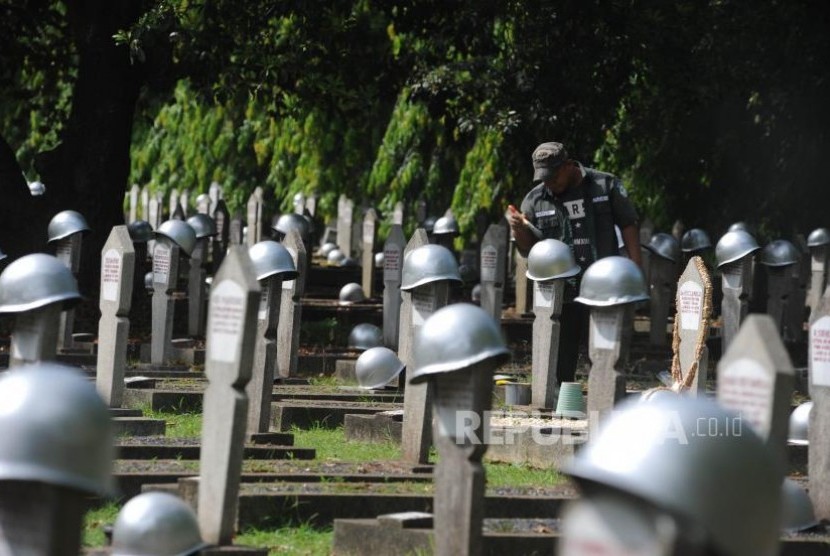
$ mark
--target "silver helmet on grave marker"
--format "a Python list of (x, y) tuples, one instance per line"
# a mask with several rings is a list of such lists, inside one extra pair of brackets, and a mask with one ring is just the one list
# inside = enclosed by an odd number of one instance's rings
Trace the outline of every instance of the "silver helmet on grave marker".
[(804, 445), (809, 445), (809, 434), (808, 436), (810, 415), (813, 407), (813, 401), (808, 401), (801, 404), (794, 409), (790, 415), (789, 422), (788, 442), (795, 444)]
[(191, 255), (196, 243), (196, 232), (190, 225), (183, 221), (179, 220), (168, 220), (161, 224), (161, 226), (154, 232), (156, 236), (164, 237), (169, 239), (179, 246), (183, 253), (189, 257)]
[(755, 234), (753, 227), (747, 223), (743, 221), (739, 221), (731, 224), (726, 232), (742, 231), (754, 236)]
[(796, 247), (789, 241), (783, 239), (779, 239), (771, 242), (764, 246), (761, 252), (760, 261), (764, 266), (777, 267), (792, 265), (800, 261), (801, 255)]
[(208, 238), (216, 235), (217, 231), (215, 221), (210, 216), (201, 213), (197, 213), (187, 219), (185, 222), (193, 228), (197, 239)]
[(675, 237), (670, 234), (660, 232), (655, 234), (651, 237), (649, 243), (644, 247), (652, 253), (662, 258), (676, 263), (680, 258), (680, 245)]
[(270, 240), (266, 240), (257, 243), (249, 248), (249, 255), (252, 260), (257, 280), (263, 280), (272, 276), (279, 275), (282, 280), (291, 280), (296, 278), (298, 274), (294, 261), (289, 251), (281, 244)]
[(643, 274), (637, 264), (627, 258), (618, 256), (609, 256), (601, 259), (593, 263), (585, 272), (581, 280), (579, 295), (574, 301), (591, 306), (606, 307), (644, 301), (649, 298), (648, 291)]
[(681, 250), (686, 253), (691, 253), (711, 248), (712, 246), (711, 239), (705, 230), (698, 228), (693, 228), (684, 233), (681, 240)]
[(416, 248), (407, 254), (403, 264), (401, 290), (407, 291), (423, 285), (442, 280), (448, 280), (461, 282), (457, 261), (451, 251), (441, 245), (429, 244)]
[(528, 253), (527, 263), (528, 267), (526, 274), (527, 278), (534, 281), (544, 281), (572, 277), (579, 273), (581, 269), (575, 262), (571, 248), (563, 242), (555, 239), (545, 239), (535, 243)]
[(280, 216), (273, 221), (272, 228), (275, 231), (282, 237), (286, 236), (291, 229), (296, 229), (300, 235), (303, 242), (308, 242), (310, 235), (310, 226), (308, 220), (299, 214), (293, 213), (287, 213)]
[(53, 303), (63, 302), (65, 309), (81, 299), (76, 280), (65, 264), (51, 255), (36, 253), (19, 258), (10, 264), (0, 275), (0, 313), (20, 313), (40, 308)]
[(153, 230), (149, 222), (142, 220), (136, 220), (128, 225), (128, 232), (133, 243), (145, 243), (153, 239)]
[(402, 372), (404, 368), (404, 364), (391, 349), (381, 346), (367, 348), (358, 358), (355, 365), (355, 374), (360, 387), (366, 389), (379, 389), (385, 387), (388, 383)]
[(718, 267), (734, 262), (755, 252), (760, 249), (758, 244), (754, 237), (745, 231), (741, 230), (735, 230), (726, 233), (721, 237), (716, 246), (715, 250)]
[(32, 182), (28, 182), (28, 187), (30, 191), (31, 196), (43, 196), (46, 192), (46, 186), (41, 182), (36, 180)]
[(196, 515), (189, 505), (175, 495), (163, 492), (147, 492), (138, 495), (128, 501), (120, 511), (113, 528), (112, 541), (112, 556), (184, 556), (192, 554), (208, 545), (202, 540)]
[(348, 347), (354, 349), (363, 350), (383, 346), (383, 334), (381, 329), (376, 325), (368, 323), (362, 323), (355, 326), (351, 331), (348, 338)]
[(40, 362), (5, 372), (0, 381), (0, 481), (31, 481), (66, 487), (92, 494), (107, 496), (113, 493), (112, 466), (114, 455), (114, 438), (112, 422), (106, 405), (96, 392), (95, 387), (78, 369), (50, 362)]
[(330, 252), (338, 248), (336, 244), (332, 242), (326, 242), (320, 247), (319, 251), (319, 255), (324, 258), (328, 256)]
[(819, 520), (816, 517), (814, 507), (810, 498), (806, 490), (793, 480), (785, 476), (782, 486), (782, 506), (781, 529), (784, 534), (792, 534), (812, 528), (819, 524)]
[(466, 303), (457, 303), (442, 308), (428, 317), (418, 332), (414, 341), (411, 383), (415, 384), (427, 381), (433, 375), (477, 368), (481, 366), (498, 366), (510, 360), (510, 352), (506, 345), (499, 326), (493, 317), (479, 307)]
[(438, 235), (458, 235), (459, 229), (456, 219), (452, 216), (443, 216), (435, 221), (432, 232), (433, 236)]
[(342, 287), (339, 293), (338, 300), (339, 304), (347, 305), (349, 304), (362, 302), (366, 300), (366, 295), (361, 285), (357, 283), (348, 283)]
[(48, 243), (63, 239), (73, 234), (81, 232), (88, 232), (90, 229), (85, 219), (79, 212), (72, 210), (65, 210), (55, 215), (50, 221), (48, 227)]
[[(607, 423), (575, 456), (565, 472), (573, 477), (587, 494), (609, 491), (630, 494), (632, 505), (640, 500), (702, 530), (707, 542), (721, 554), (733, 556), (772, 556), (778, 553), (781, 495), (781, 470), (773, 454), (756, 434), (746, 425), (736, 432), (740, 417), (721, 408), (716, 402), (699, 398), (678, 397), (674, 400), (656, 400), (651, 403), (627, 403), (619, 406)], [(706, 422), (706, 430), (701, 434), (700, 422)]]
[(810, 233), (807, 239), (807, 243), (808, 247), (819, 247), (824, 246), (830, 244), (830, 231), (826, 228), (818, 228)]
[(334, 265), (340, 265), (341, 262), (346, 259), (346, 255), (338, 248), (333, 248), (327, 253), (326, 258), (328, 263)]

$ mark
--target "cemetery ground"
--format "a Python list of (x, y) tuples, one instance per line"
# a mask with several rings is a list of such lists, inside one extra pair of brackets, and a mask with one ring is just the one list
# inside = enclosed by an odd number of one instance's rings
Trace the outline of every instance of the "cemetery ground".
[[(359, 474), (400, 473), (403, 467), (400, 463), (400, 446), (392, 442), (372, 443), (345, 440), (342, 426), (335, 429), (318, 426), (307, 429), (292, 428), (295, 446), (316, 448), (316, 459), (306, 461), (276, 461), (248, 460), (243, 463), (243, 472), (276, 472), (300, 475), (319, 474), (319, 483), (299, 483), (304, 491), (409, 493), (417, 493), (432, 496), (433, 490), (431, 481), (380, 482), (371, 484), (345, 482), (338, 474)], [(331, 524), (317, 526), (310, 522), (286, 523), (276, 527), (248, 527), (235, 537), (235, 543), (266, 548), (273, 554), (321, 555), (331, 553), (333, 533)], [(486, 469), (489, 492), (509, 493), (543, 493), (562, 490), (554, 487), (566, 484), (566, 479), (553, 469), (535, 469), (527, 465), (486, 463)], [(201, 413), (156, 411), (146, 406), (143, 410), (145, 417), (165, 420), (167, 437), (198, 439), (201, 435)], [(113, 524), (120, 508), (119, 502), (111, 501), (88, 512), (85, 521), (83, 545), (89, 549), (105, 545), (104, 528)], [(198, 475), (198, 461), (171, 460), (167, 461), (129, 462), (122, 460), (116, 463), (115, 472), (140, 469), (152, 469), (157, 472), (165, 468), (187, 474)], [(336, 382), (328, 377), (313, 381), (323, 388)], [(431, 462), (435, 462), (437, 457), (433, 450), (430, 456)], [(297, 483), (282, 483), (287, 486), (297, 487)], [(509, 526), (503, 523), (497, 525), (504, 529)], [(188, 386), (186, 380), (181, 386)]]

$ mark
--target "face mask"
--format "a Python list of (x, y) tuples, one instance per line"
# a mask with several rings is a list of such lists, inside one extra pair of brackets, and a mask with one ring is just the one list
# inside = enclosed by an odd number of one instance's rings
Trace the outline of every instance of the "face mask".
[(569, 502), (564, 511), (562, 521), (562, 532), (557, 553), (562, 556), (673, 556), (678, 534), (678, 526), (673, 518), (646, 505), (620, 495), (606, 493), (576, 500)]

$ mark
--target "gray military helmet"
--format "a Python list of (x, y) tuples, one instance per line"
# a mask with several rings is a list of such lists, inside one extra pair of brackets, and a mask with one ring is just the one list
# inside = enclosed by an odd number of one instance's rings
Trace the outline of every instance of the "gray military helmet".
[(401, 290), (407, 291), (419, 286), (442, 280), (461, 281), (457, 262), (453, 254), (445, 247), (433, 243), (416, 248), (407, 254), (403, 264)]
[(800, 259), (800, 254), (796, 247), (789, 241), (783, 239), (779, 239), (771, 242), (764, 246), (761, 252), (760, 261), (762, 265), (773, 267), (778, 267), (791, 265), (797, 263)]
[(715, 250), (718, 267), (731, 263), (751, 254), (760, 249), (754, 237), (745, 231), (741, 230), (729, 231), (721, 237), (716, 246)]
[(809, 427), (810, 413), (813, 407), (813, 401), (807, 401), (796, 407), (792, 412), (789, 419), (789, 426), (788, 441), (793, 444), (804, 445), (809, 445)]
[(155, 231), (155, 235), (168, 238), (181, 248), (183, 253), (189, 257), (191, 255), (196, 243), (196, 232), (190, 225), (183, 221), (177, 220), (168, 220), (161, 224), (159, 228)]
[(196, 238), (199, 239), (211, 237), (217, 234), (216, 224), (212, 218), (206, 214), (197, 213), (187, 219), (186, 223), (192, 227), (196, 235)]
[(272, 225), (272, 229), (279, 233), (283, 237), (288, 234), (291, 229), (296, 229), (301, 237), (302, 241), (307, 242), (310, 236), (310, 226), (308, 220), (299, 214), (293, 213), (287, 213), (276, 218)]
[(414, 341), (412, 366), (414, 370), (410, 380), (414, 384), (425, 382), (433, 375), (465, 370), (475, 370), (491, 367), (496, 367), (510, 360), (510, 351), (506, 346), (498, 323), (484, 310), (474, 305), (466, 303), (457, 303), (442, 308), (429, 316), (417, 333)]
[(0, 276), (0, 313), (16, 313), (25, 312), (61, 301), (66, 309), (81, 299), (75, 278), (65, 264), (51, 255), (35, 253), (20, 258), (9, 264)]
[(0, 250), (0, 261), (1, 261), (7, 258), (9, 256), (3, 252), (1, 248)]
[(112, 468), (114, 453), (114, 434), (108, 408), (97, 393), (93, 384), (77, 369), (51, 362), (39, 362), (6, 372), (0, 380), (0, 481), (31, 481), (71, 488), (88, 493), (107, 496), (113, 493)]
[(153, 230), (149, 222), (142, 220), (136, 220), (128, 225), (128, 232), (133, 243), (145, 243), (153, 239)]
[(340, 304), (360, 303), (366, 300), (366, 295), (361, 285), (356, 283), (348, 283), (341, 288), (338, 298)]
[(651, 237), (649, 243), (644, 247), (652, 253), (664, 259), (674, 262), (678, 262), (680, 258), (680, 246), (676, 238), (670, 234), (660, 232), (655, 234)]
[(355, 374), (360, 387), (366, 389), (377, 389), (385, 387), (390, 381), (399, 375), (405, 366), (392, 350), (382, 346), (367, 348), (358, 358), (355, 365)]
[(379, 252), (374, 254), (374, 264), (376, 268), (384, 268), (385, 256), (383, 252)]
[(713, 247), (712, 246), (711, 240), (708, 234), (703, 229), (697, 228), (693, 228), (684, 233), (681, 240), (681, 250), (686, 253), (692, 253)]
[(826, 228), (818, 228), (810, 233), (807, 240), (808, 247), (819, 247), (824, 246), (830, 244), (830, 231)]
[(211, 200), (209, 194), (205, 193), (202, 193), (197, 196), (195, 200), (196, 206), (198, 206), (201, 204), (206, 203), (210, 203)]
[(792, 534), (809, 529), (818, 525), (819, 521), (816, 517), (813, 504), (806, 490), (792, 479), (785, 477), (782, 484), (782, 504), (781, 531), (787, 534)]
[(437, 217), (433, 216), (428, 216), (424, 221), (421, 226), (425, 231), (429, 234), (433, 233), (434, 227), (437, 221)]
[(535, 281), (544, 281), (572, 277), (579, 273), (581, 269), (575, 262), (571, 248), (567, 244), (555, 239), (544, 239), (534, 244), (528, 253), (526, 277)]
[(459, 229), (456, 219), (452, 216), (446, 216), (439, 218), (435, 221), (432, 232), (433, 236), (438, 235), (458, 235)]
[(739, 231), (743, 231), (749, 234), (754, 236), (754, 230), (750, 225), (743, 221), (739, 221), (730, 225), (727, 231), (730, 232)]
[(187, 556), (208, 545), (202, 540), (196, 515), (187, 503), (173, 494), (162, 492), (147, 492), (138, 495), (129, 500), (119, 513), (112, 530), (112, 556)]
[(152, 271), (145, 273), (144, 280), (144, 284), (146, 289), (151, 291), (154, 289), (153, 280), (154, 276)]
[(476, 284), (471, 291), (471, 301), (475, 304), (480, 304), (481, 300), (481, 284)]
[(360, 266), (357, 260), (351, 257), (343, 257), (339, 262), (339, 266), (344, 267), (350, 267), (352, 268)]
[(323, 257), (327, 257), (330, 252), (337, 249), (337, 245), (331, 242), (327, 242), (322, 245), (319, 250), (319, 254)]
[(368, 323), (362, 323), (355, 326), (351, 331), (348, 338), (348, 347), (353, 349), (364, 350), (381, 346), (383, 345), (383, 337), (382, 330), (376, 325)]
[(46, 192), (46, 186), (41, 182), (36, 180), (28, 183), (28, 187), (30, 191), (31, 196), (43, 196)]
[(604, 307), (644, 301), (649, 298), (648, 291), (643, 274), (637, 264), (627, 258), (618, 256), (611, 256), (600, 259), (592, 264), (585, 272), (581, 281), (579, 295), (574, 301), (591, 306)]
[(339, 248), (335, 248), (330, 250), (326, 256), (327, 262), (331, 264), (338, 265), (347, 257), (345, 255)]
[[(602, 429), (574, 457), (572, 462), (565, 470), (582, 486), (594, 491), (604, 488), (629, 494), (701, 528), (712, 547), (720, 553), (732, 556), (770, 556), (777, 554), (780, 517), (780, 468), (771, 452), (760, 438), (745, 425), (735, 434), (735, 423), (741, 418), (720, 407), (716, 402), (699, 398), (678, 397), (674, 400), (656, 400), (650, 403), (625, 403), (620, 405)], [(701, 422), (706, 423), (706, 431), (701, 433)]]
[(263, 280), (272, 276), (279, 275), (282, 280), (292, 280), (298, 277), (298, 273), (294, 261), (289, 251), (281, 244), (270, 240), (266, 240), (257, 243), (249, 248), (248, 252), (253, 264), (257, 280)]
[(60, 240), (68, 237), (76, 233), (91, 231), (85, 219), (79, 212), (72, 210), (65, 210), (55, 215), (50, 221), (48, 225), (48, 243)]

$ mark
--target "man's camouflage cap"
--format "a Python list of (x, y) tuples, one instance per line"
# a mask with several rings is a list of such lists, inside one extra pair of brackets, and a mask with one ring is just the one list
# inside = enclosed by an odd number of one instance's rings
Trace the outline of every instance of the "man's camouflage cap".
[(545, 142), (536, 147), (532, 155), (534, 171), (533, 179), (534, 183), (539, 183), (544, 181), (553, 176), (555, 169), (568, 159), (568, 154), (563, 144), (556, 142)]

